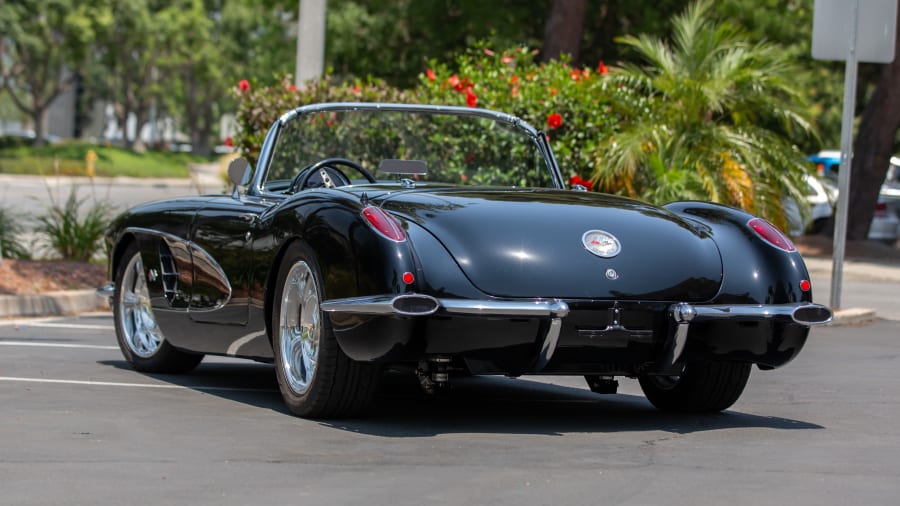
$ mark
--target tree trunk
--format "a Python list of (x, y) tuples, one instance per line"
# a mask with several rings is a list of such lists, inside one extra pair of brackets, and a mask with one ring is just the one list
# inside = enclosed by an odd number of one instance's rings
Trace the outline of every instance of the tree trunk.
[(211, 134), (213, 120), (214, 122), (212, 107), (208, 105), (203, 107), (204, 111), (201, 111), (191, 129), (192, 147), (192, 154), (204, 156), (208, 156), (212, 152), (209, 140)]
[(884, 181), (894, 146), (894, 141), (900, 122), (900, 95), (896, 91), (900, 84), (900, 36), (895, 41), (895, 58), (893, 62), (884, 66), (876, 88), (863, 113), (854, 145), (854, 157), (852, 163), (848, 221), (847, 240), (863, 240), (867, 238), (881, 186)]
[(553, 0), (548, 18), (545, 24), (543, 47), (541, 58), (544, 62), (560, 58), (564, 54), (571, 55), (573, 65), (578, 65), (580, 49), (584, 28), (584, 21), (587, 4), (587, 0)]
[(146, 147), (141, 135), (143, 126), (144, 126), (146, 113), (146, 108), (139, 106), (138, 107), (135, 114), (136, 118), (136, 123), (135, 136), (129, 147), (133, 150), (139, 153), (142, 153), (146, 151)]
[(32, 144), (35, 147), (40, 147), (45, 145), (46, 143), (44, 131), (45, 127), (45, 108), (36, 106), (30, 111), (32, 119), (35, 136), (34, 140)]

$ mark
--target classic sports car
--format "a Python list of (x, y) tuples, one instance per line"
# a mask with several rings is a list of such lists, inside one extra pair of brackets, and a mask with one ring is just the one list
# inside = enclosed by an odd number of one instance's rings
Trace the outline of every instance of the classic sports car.
[(719, 411), (731, 406), (743, 391), (753, 364), (764, 370), (783, 366), (800, 352), (811, 326), (831, 320), (829, 308), (813, 303), (808, 272), (792, 242), (768, 222), (741, 211), (712, 203), (676, 202), (662, 207), (567, 186), (545, 136), (517, 117), (483, 109), (393, 104), (336, 103), (301, 107), (284, 114), (267, 133), (255, 171), (241, 158), (227, 170), (235, 188), (232, 194), (176, 198), (137, 206), (116, 219), (108, 236), (112, 283), (99, 290), (113, 301), (117, 339), (125, 358), (137, 371), (186, 372), (197, 366), (205, 353), (273, 362), (283, 399), (294, 414), (311, 418), (357, 415), (369, 405), (385, 367), (416, 374), (426, 391), (442, 390), (455, 375), (583, 375), (596, 393), (615, 393), (618, 376), (637, 377), (650, 402), (664, 410)]

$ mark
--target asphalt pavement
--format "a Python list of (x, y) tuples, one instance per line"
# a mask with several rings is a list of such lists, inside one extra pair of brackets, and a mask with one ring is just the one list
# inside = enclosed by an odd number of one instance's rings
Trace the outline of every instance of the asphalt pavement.
[(0, 505), (213, 505), (280, 504), (331, 505), (353, 504), (427, 505), (723, 505), (791, 504), (806, 505), (894, 505), (900, 495), (900, 386), (899, 321), (880, 319), (865, 327), (822, 327), (814, 329), (803, 352), (792, 363), (773, 371), (753, 370), (747, 389), (732, 409), (717, 415), (681, 415), (658, 412), (644, 398), (635, 380), (622, 379), (619, 395), (593, 395), (580, 377), (462, 378), (445, 397), (426, 397), (412, 378), (392, 375), (383, 387), (373, 411), (365, 418), (342, 420), (304, 420), (290, 415), (281, 403), (271, 365), (208, 356), (194, 373), (185, 375), (141, 374), (129, 368), (117, 350), (111, 318), (107, 313), (71, 317), (0, 322)]

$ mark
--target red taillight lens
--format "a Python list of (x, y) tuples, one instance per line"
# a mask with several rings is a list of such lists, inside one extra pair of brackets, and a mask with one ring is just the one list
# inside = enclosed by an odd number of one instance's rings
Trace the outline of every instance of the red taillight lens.
[(796, 247), (787, 236), (769, 222), (760, 218), (755, 218), (750, 220), (747, 224), (758, 236), (771, 245), (784, 251), (789, 252), (796, 251)]
[(405, 234), (397, 222), (382, 209), (374, 206), (367, 206), (362, 210), (362, 214), (373, 229), (386, 238), (396, 242), (404, 242), (406, 238)]
[(880, 218), (887, 218), (888, 214), (887, 209), (887, 203), (877, 203), (875, 207), (874, 216)]

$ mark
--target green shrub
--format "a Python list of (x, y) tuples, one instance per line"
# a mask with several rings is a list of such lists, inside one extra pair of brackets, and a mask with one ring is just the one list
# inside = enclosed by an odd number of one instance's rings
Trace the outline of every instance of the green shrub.
[(51, 194), (52, 205), (48, 209), (48, 214), (39, 218), (38, 231), (46, 234), (50, 246), (63, 260), (89, 261), (98, 250), (109, 223), (112, 212), (112, 206), (107, 202), (99, 201), (82, 213), (82, 207), (88, 198), (77, 198), (77, 187), (73, 186), (64, 204), (60, 205)]
[(7, 208), (0, 207), (0, 256), (7, 258), (20, 259), (27, 259), (31, 258), (31, 254), (28, 248), (22, 244), (20, 238), (24, 230), (21, 224), (21, 217)]

